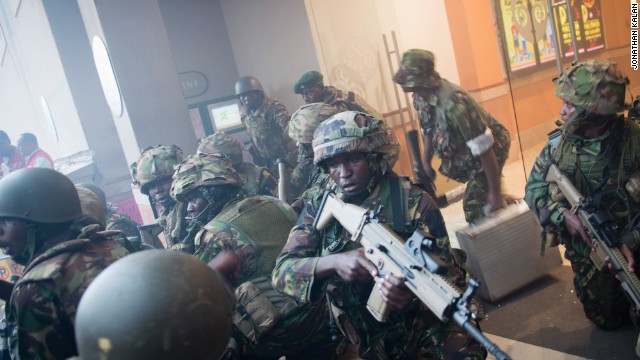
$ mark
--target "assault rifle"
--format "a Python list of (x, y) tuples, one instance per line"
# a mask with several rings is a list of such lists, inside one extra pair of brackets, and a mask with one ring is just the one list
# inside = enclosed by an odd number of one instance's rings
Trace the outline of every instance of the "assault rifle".
[[(498, 359), (511, 359), (484, 335), (472, 322), (477, 316), (469, 308), (471, 298), (480, 283), (473, 278), (465, 292), (461, 291), (442, 276), (447, 269), (446, 264), (439, 258), (430, 254), (436, 241), (417, 229), (405, 243), (387, 226), (380, 221), (381, 208), (376, 212), (351, 204), (345, 203), (336, 197), (334, 193), (327, 189), (313, 225), (316, 230), (322, 230), (334, 217), (352, 236), (352, 240), (360, 243), (368, 260), (377, 267), (379, 278), (391, 274), (403, 278), (407, 287), (444, 323), (452, 319), (484, 346)], [(377, 288), (373, 288), (367, 303), (367, 310), (380, 322), (386, 322), (390, 311)]]
[(636, 309), (640, 309), (640, 281), (634, 272), (629, 272), (627, 261), (617, 246), (619, 244), (618, 227), (612, 215), (607, 211), (597, 209), (592, 203), (581, 194), (570, 180), (560, 171), (555, 162), (551, 159), (545, 165), (543, 173), (545, 180), (550, 183), (556, 183), (559, 188), (571, 206), (571, 211), (578, 215), (582, 223), (586, 228), (591, 240), (594, 250), (590, 252), (590, 257), (596, 267), (601, 271), (605, 265), (605, 258), (609, 257), (614, 272), (619, 280), (630, 302), (634, 305)]
[(159, 241), (158, 235), (164, 231), (161, 225), (157, 223), (153, 223), (155, 224), (141, 225), (137, 226), (140, 236), (141, 241), (155, 248), (160, 249), (164, 248), (163, 244)]

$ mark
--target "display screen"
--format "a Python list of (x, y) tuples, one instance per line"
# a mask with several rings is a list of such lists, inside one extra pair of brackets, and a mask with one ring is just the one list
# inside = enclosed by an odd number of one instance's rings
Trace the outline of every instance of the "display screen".
[(240, 111), (237, 101), (233, 100), (231, 101), (213, 104), (209, 104), (207, 107), (210, 115), (214, 131), (220, 131), (233, 129), (242, 126)]

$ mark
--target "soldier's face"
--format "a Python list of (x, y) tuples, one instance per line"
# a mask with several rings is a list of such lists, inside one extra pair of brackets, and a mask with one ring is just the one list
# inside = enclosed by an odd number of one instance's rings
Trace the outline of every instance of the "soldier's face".
[(263, 100), (262, 94), (258, 91), (249, 91), (238, 95), (238, 97), (245, 108), (249, 110), (254, 110), (258, 108), (261, 104)]
[(326, 165), (330, 175), (334, 181), (342, 190), (345, 195), (350, 196), (355, 196), (365, 191), (370, 181), (371, 173), (369, 166), (369, 162), (365, 154), (361, 152), (350, 152), (345, 154), (340, 154), (326, 160)]
[(23, 252), (27, 242), (27, 229), (25, 221), (19, 219), (0, 217), (0, 246), (4, 251), (5, 254), (13, 257), (19, 255)]
[(164, 206), (174, 201), (173, 200), (170, 195), (172, 180), (169, 176), (165, 178), (161, 179), (154, 182), (149, 185), (149, 195), (155, 202)]
[(201, 193), (200, 191), (193, 190), (186, 194), (184, 198), (187, 203), (187, 215), (191, 218), (195, 218), (205, 210), (208, 206), (208, 202)]
[(318, 84), (303, 92), (302, 95), (303, 99), (306, 104), (320, 102), (322, 101), (322, 97), (324, 90), (324, 85), (322, 84)]
[(573, 104), (570, 103), (566, 101), (564, 101), (560, 113), (562, 121), (567, 121), (576, 110), (576, 109)]

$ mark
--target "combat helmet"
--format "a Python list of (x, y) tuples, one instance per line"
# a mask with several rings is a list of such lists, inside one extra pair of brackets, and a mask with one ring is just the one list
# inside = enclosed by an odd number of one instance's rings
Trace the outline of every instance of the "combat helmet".
[(211, 154), (201, 153), (194, 155), (190, 155), (176, 167), (174, 178), (171, 188), (171, 196), (178, 201), (185, 202), (184, 197), (187, 193), (199, 187), (205, 186), (224, 185), (231, 185), (240, 188), (242, 183), (229, 158), (223, 154)]
[(77, 185), (76, 188), (79, 196), (82, 212), (88, 223), (98, 224), (100, 226), (100, 230), (106, 230), (106, 220), (105, 207), (98, 196), (91, 190), (85, 187)]
[(197, 154), (203, 153), (212, 154), (218, 153), (227, 155), (231, 160), (233, 164), (238, 164), (243, 162), (242, 148), (239, 141), (235, 138), (223, 132), (217, 132), (200, 140), (197, 151)]
[(297, 110), (292, 116), (289, 125), (288, 131), (291, 138), (297, 141), (298, 144), (311, 144), (313, 139), (314, 132), (320, 123), (339, 112), (336, 108), (330, 105), (321, 102), (319, 103), (313, 103), (304, 105)]
[(235, 91), (236, 97), (243, 93), (251, 91), (258, 91), (264, 93), (263, 87), (258, 79), (252, 76), (243, 76), (238, 79), (235, 85)]
[(582, 62), (575, 62), (557, 78), (552, 81), (556, 84), (556, 96), (580, 109), (602, 115), (616, 114), (625, 110), (624, 102), (626, 87), (630, 80), (621, 72), (616, 63), (604, 60), (589, 60)]
[(159, 146), (145, 148), (137, 162), (134, 162), (130, 167), (132, 172), (133, 184), (140, 186), (140, 190), (144, 195), (149, 195), (149, 185), (153, 182), (166, 178), (171, 178), (174, 172), (174, 167), (180, 163), (184, 157), (183, 152), (177, 145), (157, 145)]
[(76, 188), (69, 178), (56, 170), (45, 168), (25, 168), (12, 172), (0, 180), (0, 217), (16, 218), (38, 223), (64, 223), (83, 217), (79, 196)]
[(320, 124), (314, 133), (312, 145), (314, 153), (314, 164), (318, 165), (325, 159), (344, 153), (355, 151), (377, 153), (382, 155), (382, 159), (387, 161), (387, 169), (391, 169), (398, 159), (400, 146), (394, 133), (382, 120), (376, 119), (365, 113), (353, 111), (346, 111), (334, 115)]
[(148, 250), (129, 255), (115, 262), (98, 275), (84, 293), (78, 307), (75, 319), (75, 336), (80, 359), (116, 359), (120, 360), (137, 359), (217, 359), (226, 348), (232, 329), (231, 316), (235, 306), (234, 296), (219, 273), (211, 269), (193, 256), (178, 252), (159, 250)]
[(440, 77), (435, 70), (435, 56), (431, 51), (420, 49), (410, 49), (403, 54), (402, 60), (399, 69), (393, 77), (393, 81), (403, 87), (412, 88), (430, 88), (438, 85)]

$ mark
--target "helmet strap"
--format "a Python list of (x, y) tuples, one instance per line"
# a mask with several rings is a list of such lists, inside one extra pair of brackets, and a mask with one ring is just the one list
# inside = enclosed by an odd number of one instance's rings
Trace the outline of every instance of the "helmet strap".
[(36, 250), (37, 245), (38, 231), (35, 224), (27, 221), (25, 223), (27, 230), (26, 241), (26, 245), (21, 254), (12, 257), (12, 260), (20, 265), (25, 266), (31, 262), (35, 256)]

